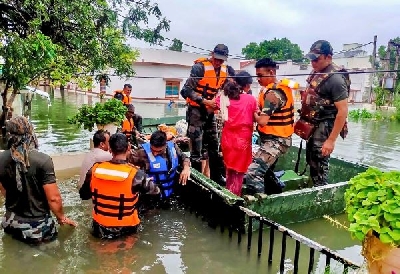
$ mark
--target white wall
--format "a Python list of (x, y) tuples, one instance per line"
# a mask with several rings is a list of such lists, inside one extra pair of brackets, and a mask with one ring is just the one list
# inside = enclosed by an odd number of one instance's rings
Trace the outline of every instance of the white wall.
[[(158, 98), (165, 99), (165, 88), (166, 80), (163, 78), (178, 78), (180, 80), (180, 88), (181, 90), (190, 73), (191, 67), (196, 59), (208, 56), (198, 54), (183, 52), (177, 52), (168, 50), (150, 49), (140, 49), (140, 56), (133, 65), (135, 71), (137, 76), (153, 76), (156, 78), (120, 78), (116, 76), (111, 76), (111, 81), (107, 89), (107, 94), (113, 94), (114, 90), (122, 89), (124, 84), (128, 83), (132, 85), (132, 90), (131, 97), (144, 98), (156, 99)], [(226, 63), (230, 65), (235, 69), (239, 69), (239, 59), (229, 59)], [(94, 89), (97, 93), (100, 89), (100, 84), (97, 82)]]
[[(143, 62), (151, 62), (167, 64), (177, 64), (191, 67), (196, 59), (203, 57), (211, 56), (206, 52), (203, 54), (194, 53), (186, 52), (180, 52), (168, 50), (143, 48), (138, 48), (140, 55), (136, 62), (136, 64)], [(231, 66), (235, 69), (239, 69), (240, 65), (240, 59), (228, 59), (226, 63)]]
[(131, 96), (137, 98), (152, 98), (156, 99), (158, 98), (165, 99), (165, 89), (166, 81), (162, 78), (180, 78), (181, 82), (180, 89), (182, 88), (184, 83), (189, 75), (190, 71), (190, 67), (185, 67), (162, 65), (141, 65), (135, 64), (134, 67), (137, 76), (154, 76), (158, 78), (121, 78), (114, 76), (110, 77), (111, 81), (107, 89), (107, 94), (113, 94), (114, 91), (118, 89), (122, 89), (124, 84), (128, 83), (132, 85), (132, 91)]

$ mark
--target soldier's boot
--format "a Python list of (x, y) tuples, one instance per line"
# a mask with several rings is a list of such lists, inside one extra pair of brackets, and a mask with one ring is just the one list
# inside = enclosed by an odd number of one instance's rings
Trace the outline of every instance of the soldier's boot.
[(210, 179), (222, 186), (226, 186), (226, 180), (224, 176), (225, 172), (225, 169), (222, 157), (218, 156), (212, 156), (214, 157), (209, 157), (210, 175)]
[(202, 164), (200, 160), (199, 161), (195, 160), (191, 160), (191, 167), (195, 169), (199, 172), (201, 173), (202, 171)]
[(285, 186), (285, 184), (277, 178), (273, 170), (269, 169), (268, 169), (265, 174), (264, 177), (264, 190), (265, 194), (271, 195), (272, 194), (277, 194), (282, 193), (282, 190)]

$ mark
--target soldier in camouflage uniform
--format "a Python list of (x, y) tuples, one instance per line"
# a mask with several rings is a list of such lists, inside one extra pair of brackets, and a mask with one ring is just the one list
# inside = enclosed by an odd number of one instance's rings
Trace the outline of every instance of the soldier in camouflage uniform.
[(288, 87), (281, 84), (277, 84), (276, 73), (276, 63), (267, 57), (258, 61), (255, 66), (259, 84), (263, 87), (260, 93), (258, 101), (260, 111), (254, 115), (259, 126), (257, 127), (260, 137), (261, 144), (259, 149), (255, 154), (246, 174), (245, 181), (247, 187), (246, 191), (248, 194), (261, 193), (273, 194), (282, 192), (282, 185), (276, 177), (273, 170), (278, 158), (288, 150), (292, 143), (291, 136), (293, 132), (293, 119), (294, 119), (292, 90)]
[(76, 226), (76, 223), (71, 220), (64, 215), (61, 197), (57, 186), (53, 163), (51, 157), (45, 154), (37, 151), (38, 145), (32, 124), (23, 116), (18, 116), (9, 120), (6, 124), (6, 134), (8, 145), (8, 149), (0, 153), (0, 189), (2, 193), (6, 198), (6, 212), (2, 222), (2, 226), (5, 232), (22, 241), (27, 243), (34, 244), (51, 241), (57, 238), (57, 231), (56, 224), (50, 213), (52, 211), (61, 225), (66, 224)]
[(215, 47), (210, 59), (203, 58), (194, 64), (191, 69), (190, 76), (181, 90), (182, 97), (186, 99), (188, 106), (186, 115), (186, 119), (188, 123), (188, 130), (187, 135), (190, 139), (191, 155), (191, 166), (201, 173), (201, 161), (209, 159), (210, 173), (210, 178), (220, 184), (224, 185), (223, 176), (223, 162), (219, 155), (218, 148), (217, 127), (214, 115), (215, 106), (215, 96), (219, 90), (223, 88), (228, 76), (234, 76), (234, 69), (223, 64), (227, 59), (229, 51), (227, 46), (220, 44)]
[[(306, 81), (310, 84), (307, 88), (312, 87), (317, 93), (319, 97), (314, 100), (318, 102), (322, 101), (325, 102), (323, 106), (318, 107), (319, 110), (315, 118), (316, 129), (311, 137), (307, 142), (306, 153), (307, 162), (310, 167), (310, 175), (315, 186), (326, 185), (328, 181), (329, 162), (330, 154), (333, 152), (336, 140), (339, 135), (344, 139), (347, 134), (347, 125), (346, 121), (348, 110), (348, 94), (350, 87), (350, 80), (347, 73), (333, 73), (339, 71), (343, 72), (343, 70), (334, 65), (332, 61), (333, 50), (329, 42), (324, 40), (318, 40), (311, 46), (310, 52), (305, 56), (310, 59), (314, 70)], [(300, 116), (303, 116), (303, 111), (309, 107), (303, 101)]]

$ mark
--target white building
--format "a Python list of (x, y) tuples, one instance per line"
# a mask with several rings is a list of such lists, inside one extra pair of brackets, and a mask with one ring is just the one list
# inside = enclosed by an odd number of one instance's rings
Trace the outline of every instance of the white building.
[[(121, 90), (124, 84), (128, 83), (132, 85), (132, 90), (131, 97), (139, 99), (147, 99), (151, 100), (158, 99), (182, 99), (180, 92), (185, 82), (189, 76), (191, 68), (195, 60), (202, 57), (208, 57), (207, 52), (203, 55), (194, 53), (184, 52), (178, 52), (169, 50), (140, 48), (140, 56), (133, 65), (134, 69), (136, 73), (134, 78), (121, 79), (116, 76), (111, 76), (111, 81), (107, 89), (107, 94), (112, 94), (116, 90)], [(240, 66), (240, 60), (236, 59), (228, 59), (227, 64), (238, 70)], [(97, 83), (92, 92), (98, 92), (101, 84)]]
[[(366, 51), (359, 49), (351, 50), (361, 45), (357, 44), (344, 44), (343, 47), (342, 53), (335, 54), (333, 57), (334, 63), (345, 68), (351, 72), (364, 71), (372, 70), (372, 66), (370, 62), (370, 57)], [(311, 64), (302, 64), (286, 60), (288, 61), (278, 62), (277, 77), (278, 79), (287, 78), (297, 81), (300, 85), (300, 89), (305, 88), (306, 84), (306, 80), (309, 74), (312, 70)], [(350, 74), (351, 84), (351, 90), (350, 92), (349, 101), (357, 102), (361, 102), (366, 99), (370, 89), (372, 76), (370, 73), (362, 73), (358, 74)], [(239, 69), (248, 71), (251, 75), (255, 75), (255, 70), (254, 66), (256, 62), (252, 60), (250, 61), (242, 61)], [(252, 87), (253, 93), (256, 97), (259, 94), (260, 87), (255, 78)], [(298, 92), (295, 92), (295, 100), (298, 101), (300, 97)]]

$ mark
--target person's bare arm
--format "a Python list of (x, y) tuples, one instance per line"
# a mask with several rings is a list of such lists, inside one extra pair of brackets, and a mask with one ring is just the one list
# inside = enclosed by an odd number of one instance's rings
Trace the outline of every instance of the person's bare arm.
[(329, 139), (334, 142), (335, 142), (341, 131), (346, 121), (348, 110), (348, 104), (347, 99), (345, 99), (334, 103), (338, 111), (337, 115), (335, 119), (332, 131), (328, 139)]
[(50, 209), (56, 217), (58, 222), (62, 225), (67, 224), (72, 226), (76, 226), (77, 224), (73, 221), (66, 217), (64, 214), (61, 195), (59, 191), (58, 187), (55, 182), (54, 183), (50, 183), (43, 185), (43, 188), (49, 205)]
[(58, 187), (56, 183), (56, 178), (54, 170), (54, 166), (51, 158), (50, 157), (45, 161), (38, 171), (37, 171), (41, 178), (42, 184), (50, 209), (56, 217), (59, 224), (63, 225), (66, 224), (73, 226), (77, 225), (76, 223), (68, 218), (64, 215), (61, 195), (59, 191)]

